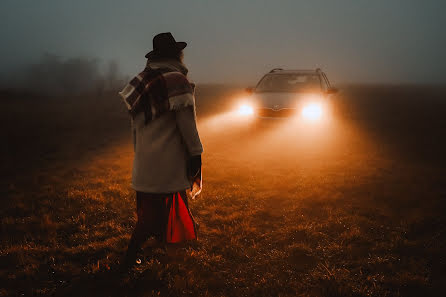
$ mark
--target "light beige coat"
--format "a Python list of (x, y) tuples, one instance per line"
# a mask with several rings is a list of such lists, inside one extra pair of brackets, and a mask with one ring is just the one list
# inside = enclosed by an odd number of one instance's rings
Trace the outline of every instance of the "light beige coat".
[[(144, 113), (139, 113), (132, 121), (132, 127), (135, 153), (134, 157), (132, 177), (132, 187), (137, 191), (149, 193), (171, 193), (185, 190), (191, 186), (187, 174), (187, 163), (190, 156), (200, 155), (203, 151), (196, 124), (195, 107), (195, 98), (193, 107), (184, 108), (179, 110), (167, 112), (144, 125)], [(153, 69), (157, 65), (151, 65)]]

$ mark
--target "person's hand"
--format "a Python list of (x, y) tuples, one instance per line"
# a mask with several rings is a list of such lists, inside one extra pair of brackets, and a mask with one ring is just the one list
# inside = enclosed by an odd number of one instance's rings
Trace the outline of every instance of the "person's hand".
[(196, 177), (200, 174), (202, 164), (201, 155), (196, 155), (198, 156), (193, 156), (189, 159), (188, 170), (188, 176), (192, 183)]
[(201, 165), (202, 167), (201, 155), (197, 155), (190, 158), (188, 164), (188, 176), (191, 186), (191, 188), (185, 191), (190, 199), (194, 199), (198, 194), (200, 194), (202, 187), (202, 180)]

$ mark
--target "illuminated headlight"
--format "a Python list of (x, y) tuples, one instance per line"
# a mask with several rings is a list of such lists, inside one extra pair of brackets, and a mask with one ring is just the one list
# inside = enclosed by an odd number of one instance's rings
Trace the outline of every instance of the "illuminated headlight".
[(245, 116), (249, 116), (254, 114), (254, 110), (252, 106), (245, 104), (239, 107), (238, 113), (241, 115)]
[(313, 120), (317, 120), (321, 118), (323, 113), (323, 108), (321, 103), (307, 103), (303, 108), (301, 112), (301, 115), (306, 119)]

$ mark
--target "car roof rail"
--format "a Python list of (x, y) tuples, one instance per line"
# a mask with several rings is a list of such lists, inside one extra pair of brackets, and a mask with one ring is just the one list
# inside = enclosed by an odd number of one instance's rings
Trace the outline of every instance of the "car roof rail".
[(272, 69), (269, 73), (271, 73), (279, 71), (283, 71), (283, 69), (281, 68), (276, 68)]

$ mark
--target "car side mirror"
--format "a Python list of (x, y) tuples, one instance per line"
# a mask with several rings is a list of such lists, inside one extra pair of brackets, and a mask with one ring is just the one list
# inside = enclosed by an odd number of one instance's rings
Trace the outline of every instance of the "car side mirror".
[(338, 93), (339, 90), (338, 89), (334, 87), (330, 87), (326, 92), (328, 94), (334, 94)]
[(252, 94), (254, 92), (254, 88), (250, 87), (246, 88), (245, 90), (248, 94)]

